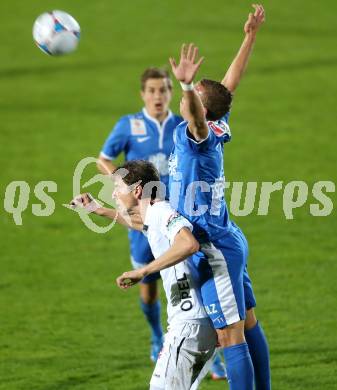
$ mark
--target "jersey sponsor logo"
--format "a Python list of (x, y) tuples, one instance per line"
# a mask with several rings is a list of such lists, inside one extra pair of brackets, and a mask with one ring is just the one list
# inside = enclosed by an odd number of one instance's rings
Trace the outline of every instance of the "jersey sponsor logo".
[(190, 294), (190, 284), (187, 275), (184, 273), (182, 277), (177, 279), (177, 284), (179, 291), (181, 303), (180, 302), (180, 307), (182, 311), (188, 311), (192, 309), (193, 305), (192, 301), (192, 297)]
[(148, 136), (146, 137), (138, 137), (137, 140), (138, 143), (142, 143), (150, 139), (150, 137)]
[(144, 120), (140, 119), (138, 119), (132, 118), (134, 119), (130, 119), (131, 130), (131, 134), (134, 135), (147, 135), (146, 125), (145, 124)]
[(216, 136), (221, 137), (225, 135), (227, 135), (229, 139), (231, 136), (230, 128), (226, 122), (221, 120), (217, 120), (219, 121), (209, 121), (208, 124), (209, 128), (213, 131)]

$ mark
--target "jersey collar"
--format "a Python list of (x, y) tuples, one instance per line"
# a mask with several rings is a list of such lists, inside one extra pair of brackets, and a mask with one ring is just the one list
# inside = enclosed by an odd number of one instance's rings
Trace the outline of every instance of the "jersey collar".
[(158, 128), (164, 127), (169, 119), (173, 116), (173, 114), (171, 110), (168, 110), (168, 114), (167, 116), (161, 124), (160, 123), (157, 119), (150, 116), (146, 108), (144, 107), (142, 110), (143, 114), (146, 118), (154, 123), (155, 123)]
[(145, 118), (152, 122), (156, 127), (159, 135), (159, 138), (158, 143), (159, 149), (163, 149), (164, 137), (164, 130), (167, 123), (172, 117), (173, 115), (171, 111), (169, 109), (168, 114), (164, 121), (163, 121), (161, 125), (160, 122), (154, 118), (150, 116), (148, 112), (145, 107), (144, 107), (142, 111)]

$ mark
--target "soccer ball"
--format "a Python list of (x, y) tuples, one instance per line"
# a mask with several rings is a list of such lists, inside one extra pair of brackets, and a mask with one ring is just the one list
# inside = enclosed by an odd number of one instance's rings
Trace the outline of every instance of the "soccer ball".
[(80, 36), (80, 27), (77, 21), (72, 16), (65, 12), (57, 10), (45, 13), (39, 16), (36, 20), (33, 27), (33, 37), (38, 47), (45, 53), (49, 55), (63, 55), (72, 52), (77, 48)]

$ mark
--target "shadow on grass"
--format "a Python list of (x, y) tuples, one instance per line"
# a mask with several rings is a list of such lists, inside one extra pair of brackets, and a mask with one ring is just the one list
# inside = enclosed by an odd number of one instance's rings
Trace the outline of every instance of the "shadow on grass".
[[(123, 61), (105, 62), (100, 62), (94, 63), (90, 62), (86, 63), (68, 63), (50, 64), (43, 66), (39, 65), (35, 66), (0, 69), (0, 79), (13, 78), (17, 78), (29, 76), (36, 76), (51, 75), (61, 73), (69, 73), (94, 70), (108, 68), (112, 69), (114, 67), (125, 64), (128, 59), (124, 59)], [(249, 72), (253, 74), (263, 74), (267, 73), (271, 74), (275, 73), (293, 71), (297, 71), (307, 69), (312, 69), (324, 67), (333, 67), (337, 65), (337, 58), (327, 58), (323, 59), (313, 58), (293, 63), (289, 62), (265, 66), (255, 67), (255, 69), (251, 69)]]
[(90, 382), (91, 381), (101, 376), (102, 375), (96, 374), (87, 374), (89, 375), (74, 376), (70, 376), (53, 384), (49, 385), (44, 385), (39, 389), (44, 390), (61, 390), (70, 389), (74, 387), (75, 386)]

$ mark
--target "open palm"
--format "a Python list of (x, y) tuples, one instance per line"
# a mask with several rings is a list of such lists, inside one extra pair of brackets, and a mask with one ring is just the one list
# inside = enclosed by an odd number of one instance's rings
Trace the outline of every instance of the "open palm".
[(188, 45), (188, 46), (184, 44), (182, 45), (179, 64), (177, 65), (174, 58), (169, 59), (172, 69), (172, 71), (178, 81), (190, 84), (193, 80), (201, 65), (204, 59), (204, 56), (197, 60), (198, 54), (198, 48), (192, 43)]

